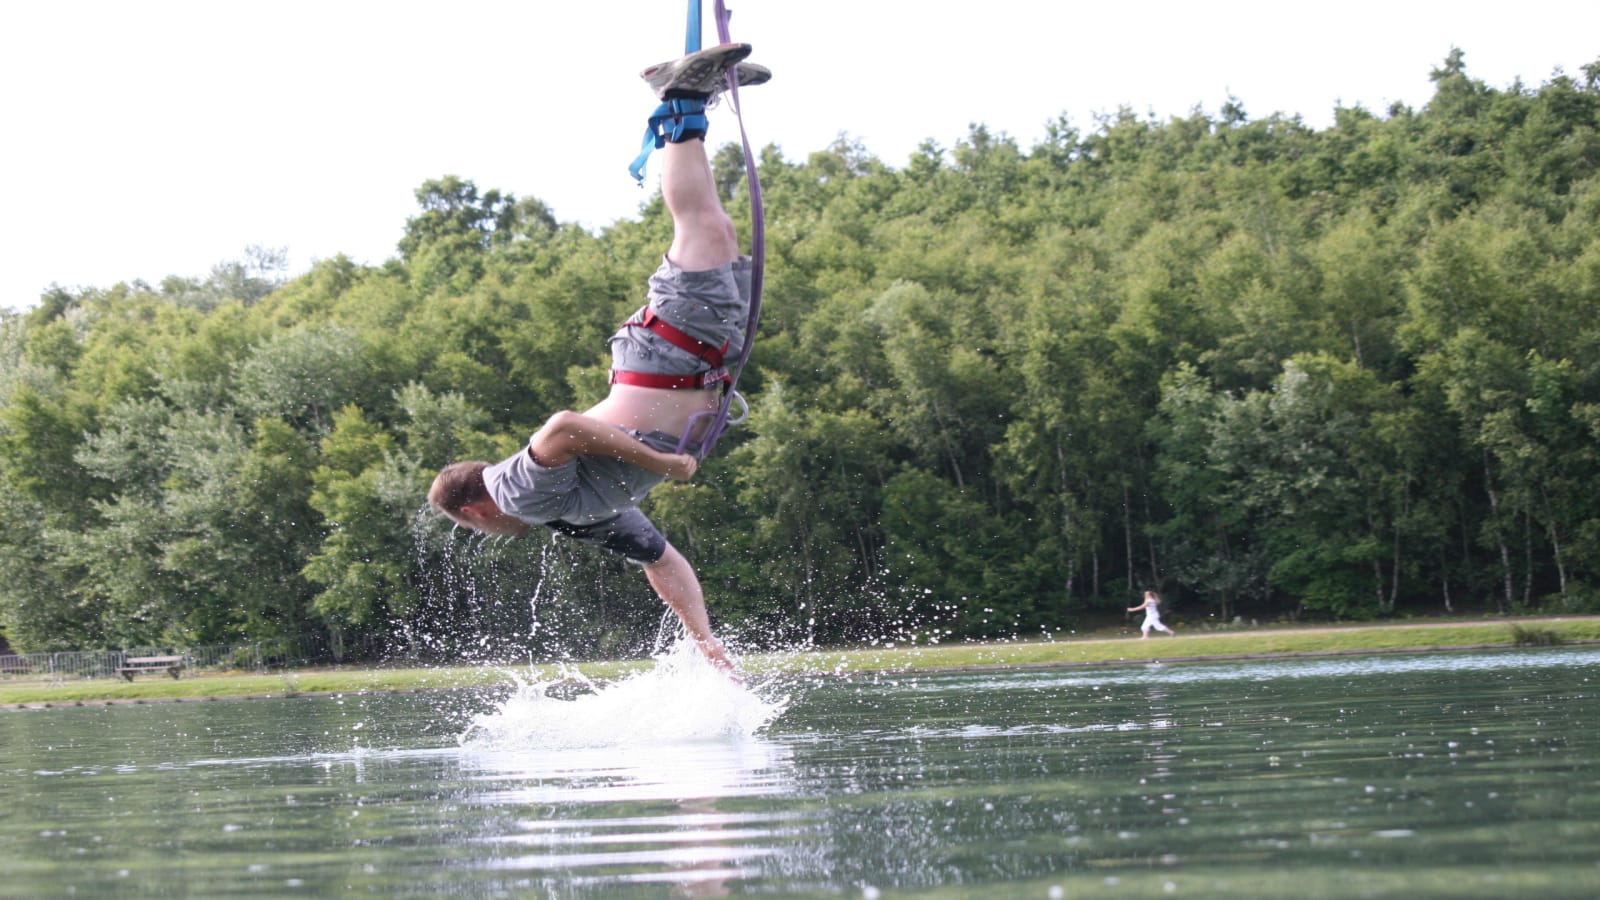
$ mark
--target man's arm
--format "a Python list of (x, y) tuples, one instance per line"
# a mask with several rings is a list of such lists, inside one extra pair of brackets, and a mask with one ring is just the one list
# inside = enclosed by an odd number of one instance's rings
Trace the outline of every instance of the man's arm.
[(619, 460), (678, 481), (687, 481), (696, 473), (698, 462), (691, 455), (660, 452), (639, 441), (618, 427), (602, 420), (571, 411), (562, 411), (554, 414), (532, 437), (529, 448), (536, 462), (545, 467), (561, 466), (580, 455), (600, 456)]

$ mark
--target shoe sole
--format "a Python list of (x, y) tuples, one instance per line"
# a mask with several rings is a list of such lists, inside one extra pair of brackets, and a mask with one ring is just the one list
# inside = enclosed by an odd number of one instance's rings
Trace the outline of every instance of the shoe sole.
[(727, 70), (749, 55), (752, 49), (749, 44), (726, 44), (692, 53), (682, 58), (653, 66), (643, 71), (640, 75), (660, 97), (669, 91), (707, 94), (715, 93), (718, 85), (724, 83)]

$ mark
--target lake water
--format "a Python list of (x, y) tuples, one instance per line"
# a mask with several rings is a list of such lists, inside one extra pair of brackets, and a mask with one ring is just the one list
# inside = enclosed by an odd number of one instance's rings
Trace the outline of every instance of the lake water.
[(595, 692), (528, 684), (516, 691), (85, 707), (0, 713), (0, 896), (226, 896), (690, 897), (740, 895), (795, 897), (1600, 897), (1600, 648), (964, 674), (768, 680), (742, 692), (684, 657)]

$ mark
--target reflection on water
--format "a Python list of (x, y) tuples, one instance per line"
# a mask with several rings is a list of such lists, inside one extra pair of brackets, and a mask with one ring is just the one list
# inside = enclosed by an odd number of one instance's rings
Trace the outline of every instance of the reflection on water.
[(769, 682), (744, 691), (678, 657), (616, 686), (523, 684), (513, 693), (385, 696), (14, 712), (0, 717), (0, 896), (224, 894), (539, 896), (1218, 896), (1600, 896), (1600, 649), (1557, 650)]
[(503, 749), (466, 758), (464, 768), (486, 785), (475, 801), (499, 807), (540, 810), (539, 815), (519, 817), (481, 840), (490, 847), (488, 866), (498, 870), (569, 875), (571, 884), (662, 883), (720, 889), (726, 882), (760, 876), (758, 860), (781, 852), (784, 835), (803, 829), (795, 814), (784, 810), (725, 811), (722, 801), (794, 794), (792, 750), (782, 743), (753, 739), (653, 746), (635, 743), (619, 748), (566, 749), (525, 754)]

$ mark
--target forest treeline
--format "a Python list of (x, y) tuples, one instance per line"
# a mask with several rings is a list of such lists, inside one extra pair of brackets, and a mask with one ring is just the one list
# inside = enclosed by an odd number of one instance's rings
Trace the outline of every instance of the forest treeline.
[[(646, 509), (700, 570), (715, 619), (745, 646), (799, 641), (932, 640), (1054, 633), (1159, 589), (1179, 622), (1248, 618), (1372, 618), (1446, 611), (1600, 611), (1600, 62), (1539, 85), (1495, 88), (1469, 76), (1459, 50), (1434, 71), (1435, 94), (1422, 110), (1341, 108), (1323, 130), (1283, 114), (1253, 120), (1238, 102), (1164, 121), (1123, 110), (1082, 130), (1059, 118), (1031, 149), (978, 125), (949, 149), (929, 142), (896, 169), (845, 138), (799, 163), (761, 151), (769, 246), (764, 320), (744, 388), (754, 409), (689, 484), (658, 488)], [(638, 217), (595, 232), (557, 221), (546, 206), (448, 176), (421, 186), (396, 257), (377, 267), (334, 257), (286, 280), (280, 255), (259, 249), (202, 277), (52, 292), (0, 324), (0, 625), (16, 650), (319, 640), (338, 656), (622, 653), (647, 644), (661, 612), (637, 570), (569, 542), (482, 542), (424, 511), (424, 490), (441, 463), (511, 454), (552, 410), (588, 405), (606, 391), (605, 338), (641, 298), (671, 230), (658, 196)], [(739, 148), (716, 151), (717, 179), (737, 222), (749, 219)]]

